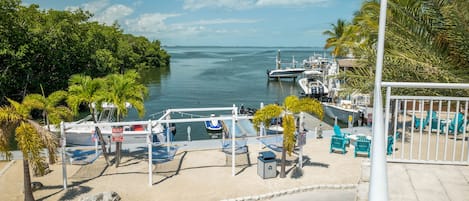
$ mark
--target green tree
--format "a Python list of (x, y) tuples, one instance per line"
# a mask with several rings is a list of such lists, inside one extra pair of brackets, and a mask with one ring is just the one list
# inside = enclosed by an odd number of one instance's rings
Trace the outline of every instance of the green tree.
[[(50, 131), (50, 123), (57, 125), (63, 120), (71, 121), (73, 114), (69, 108), (61, 104), (67, 97), (67, 91), (56, 91), (46, 97), (44, 94), (29, 94), (24, 98), (23, 103), (29, 106), (33, 109), (42, 110), (42, 115), (48, 131)], [(55, 155), (51, 155), (49, 158), (49, 163), (53, 165), (56, 161)], [(49, 150), (48, 149), (49, 153), (55, 150)]]
[[(102, 103), (105, 97), (106, 92), (105, 90), (105, 83), (103, 79), (99, 78), (94, 79), (88, 76), (77, 74), (76, 75), (72, 75), (69, 81), (69, 87), (68, 91), (69, 95), (67, 98), (67, 102), (70, 107), (75, 114), (77, 114), (80, 105), (85, 104), (88, 108), (94, 122), (97, 123), (97, 114), (99, 107)], [(109, 166), (110, 164), (109, 159), (106, 150), (105, 142), (102, 134), (100, 129), (96, 125), (95, 130), (97, 134), (101, 144), (101, 148), (106, 161)]]
[[(428, 1), (414, 0), (389, 0), (388, 4), (385, 40), (385, 53), (383, 73), (383, 80), (389, 81), (436, 82), (444, 83), (453, 82), (457, 83), (465, 82), (469, 80), (469, 28), (469, 16), (466, 12), (469, 8), (469, 2), (462, 0), (432, 0)], [(341, 75), (346, 79), (347, 84), (346, 88), (363, 92), (371, 92), (374, 86), (373, 79), (368, 79), (374, 76), (374, 69), (376, 61), (376, 45), (378, 28), (379, 8), (379, 2), (374, 0), (364, 1), (359, 12), (355, 13), (354, 25), (360, 27), (359, 31), (360, 41), (365, 41), (359, 49), (352, 53), (360, 59), (356, 68)], [(396, 94), (404, 94), (413, 93), (417, 95), (454, 95), (461, 96), (469, 92), (445, 90), (409, 89), (396, 89)]]
[(257, 111), (254, 115), (253, 121), (254, 127), (258, 129), (260, 124), (269, 125), (272, 118), (283, 116), (282, 126), (283, 128), (283, 142), (282, 153), (281, 166), (280, 177), (283, 178), (286, 176), (285, 169), (286, 157), (286, 153), (291, 154), (294, 148), (295, 142), (295, 138), (294, 134), (295, 130), (295, 119), (294, 114), (297, 114), (301, 112), (308, 112), (316, 114), (321, 120), (323, 117), (323, 110), (320, 102), (314, 99), (308, 98), (299, 99), (298, 97), (294, 96), (289, 96), (285, 98), (283, 105), (270, 104), (264, 107)]
[[(117, 109), (117, 121), (119, 121), (128, 114), (128, 103), (138, 111), (139, 117), (143, 117), (145, 112), (144, 103), (144, 99), (148, 94), (148, 89), (144, 85), (139, 83), (140, 75), (134, 70), (130, 70), (122, 74), (112, 74), (105, 77), (107, 85), (107, 90), (106, 96), (104, 100), (109, 103), (112, 103)], [(116, 142), (116, 168), (119, 164), (121, 155), (122, 142)]]
[(357, 34), (357, 27), (353, 26), (349, 23), (342, 19), (338, 19), (336, 24), (331, 24), (332, 28), (331, 30), (327, 30), (322, 33), (328, 36), (326, 43), (324, 47), (326, 49), (333, 48), (331, 54), (335, 57), (346, 56), (349, 51), (355, 44), (355, 38)]
[[(35, 200), (32, 192), (30, 170), (29, 166), (30, 162), (35, 167), (42, 172), (44, 171), (43, 162), (44, 159), (41, 155), (41, 150), (45, 147), (51, 150), (55, 150), (58, 145), (55, 136), (49, 132), (30, 118), (31, 106), (24, 103), (20, 103), (7, 98), (10, 104), (9, 106), (0, 106), (0, 121), (2, 125), (9, 125), (15, 128), (15, 132), (10, 132), (0, 129), (0, 138), (5, 139), (11, 139), (8, 135), (14, 135), (19, 149), (23, 156), (24, 191), (25, 201), (33, 201)], [(10, 150), (10, 147), (1, 147), (1, 150)], [(55, 151), (48, 153), (55, 158)], [(1, 142), (0, 146), (5, 146), (5, 144)]]

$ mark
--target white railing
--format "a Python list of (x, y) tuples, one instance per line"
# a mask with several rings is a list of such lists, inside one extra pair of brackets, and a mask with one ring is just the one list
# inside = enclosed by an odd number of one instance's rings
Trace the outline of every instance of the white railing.
[(467, 137), (469, 137), (468, 126), (468, 117), (469, 97), (428, 96), (396, 95), (392, 95), (392, 88), (406, 88), (445, 89), (462, 90), (469, 89), (469, 84), (443, 83), (401, 83), (383, 82), (381, 86), (386, 88), (385, 118), (384, 132), (385, 136), (393, 139), (386, 140), (387, 148), (389, 140), (394, 142), (390, 150), (387, 160), (393, 162), (429, 163), (440, 164), (456, 164), (469, 165), (469, 149)]

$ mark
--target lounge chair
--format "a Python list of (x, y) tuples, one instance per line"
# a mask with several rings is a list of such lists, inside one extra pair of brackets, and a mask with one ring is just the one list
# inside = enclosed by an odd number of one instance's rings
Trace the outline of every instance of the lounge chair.
[(341, 151), (343, 155), (344, 154), (346, 153), (346, 146), (347, 140), (346, 138), (334, 135), (332, 136), (331, 136), (330, 153), (334, 152), (335, 151)]
[[(464, 132), (464, 128), (466, 125), (464, 122), (464, 116), (462, 113), (458, 112), (451, 121), (448, 127), (448, 132), (454, 134), (455, 130), (458, 134), (462, 134)], [(442, 126), (440, 126), (441, 132), (444, 132), (445, 130), (446, 124), (442, 124)], [(456, 127), (457, 125), (457, 129), (455, 129)]]
[(366, 154), (368, 158), (370, 156), (371, 144), (371, 140), (367, 139), (366, 136), (358, 136), (358, 138), (356, 142), (355, 143), (354, 157), (356, 157), (358, 153), (359, 154)]
[(387, 148), (387, 155), (391, 155), (393, 153), (394, 141), (394, 136), (390, 135), (389, 137), (388, 135)]
[(334, 136), (339, 137), (345, 138), (347, 147), (350, 143), (350, 139), (347, 137), (350, 136), (350, 133), (346, 133), (341, 131), (340, 127), (338, 125), (334, 125)]
[(417, 118), (419, 117), (414, 116), (414, 120), (415, 122), (414, 127), (417, 129), (421, 127), (423, 128), (421, 129), (425, 129), (428, 124), (429, 124), (430, 120), (430, 115), (432, 119), (432, 121), (437, 118), (437, 113), (435, 111), (429, 110), (428, 112), (427, 110), (427, 115), (422, 121), (422, 118)]

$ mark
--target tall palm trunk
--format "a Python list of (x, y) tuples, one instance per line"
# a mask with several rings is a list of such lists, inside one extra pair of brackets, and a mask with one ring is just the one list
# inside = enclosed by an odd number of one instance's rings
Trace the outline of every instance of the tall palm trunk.
[[(110, 165), (110, 163), (107, 151), (106, 152), (106, 147), (105, 143), (104, 138), (99, 127), (96, 126), (95, 128), (95, 132), (97, 133), (99, 140), (100, 144), (101, 142), (101, 147), (103, 155), (108, 166)], [(96, 114), (96, 113), (90, 103), (89, 106), (89, 107), (91, 111), (92, 117), (94, 123), (97, 123)]]
[(103, 155), (105, 158), (105, 160), (108, 166), (110, 165), (108, 154), (106, 150), (106, 147), (104, 139), (99, 127), (97, 127), (96, 125), (95, 130), (98, 136), (99, 140), (101, 144), (101, 147)]
[[(24, 200), (27, 201), (35, 201), (33, 194), (31, 183), (30, 171), (29, 166), (29, 162), (27, 159), (23, 159), (23, 165), (24, 183)], [(22, 156), (25, 158), (26, 158), (26, 156)]]
[(286, 153), (285, 146), (283, 146), (282, 151), (281, 165), (280, 178), (285, 178), (286, 176)]

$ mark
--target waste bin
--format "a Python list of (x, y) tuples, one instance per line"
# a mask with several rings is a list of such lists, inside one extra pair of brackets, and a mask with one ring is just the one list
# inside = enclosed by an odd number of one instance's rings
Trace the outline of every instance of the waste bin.
[(275, 155), (273, 152), (269, 151), (264, 151), (266, 152), (260, 152), (258, 158), (258, 163), (257, 172), (260, 177), (264, 179), (269, 178), (275, 178), (277, 174), (277, 166), (276, 162)]

